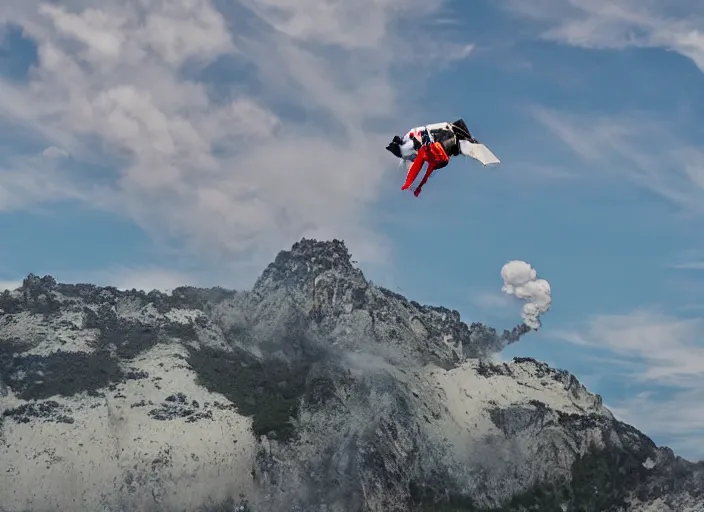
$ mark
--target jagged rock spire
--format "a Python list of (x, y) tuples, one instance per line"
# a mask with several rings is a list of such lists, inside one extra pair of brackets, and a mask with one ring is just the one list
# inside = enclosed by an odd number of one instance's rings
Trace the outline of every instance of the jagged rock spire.
[(344, 241), (336, 239), (329, 241), (321, 241), (304, 238), (294, 244), (291, 249), (279, 252), (274, 261), (268, 265), (254, 285), (254, 291), (279, 285), (304, 287), (312, 282), (317, 276), (327, 271), (334, 271), (344, 276), (359, 279), (364, 279), (362, 272), (353, 265), (350, 253)]

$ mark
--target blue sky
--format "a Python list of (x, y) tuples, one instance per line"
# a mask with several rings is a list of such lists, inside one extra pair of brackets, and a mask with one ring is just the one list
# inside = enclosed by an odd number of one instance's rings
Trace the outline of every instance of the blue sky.
[[(520, 322), (522, 303), (501, 292), (501, 266), (511, 259), (528, 261), (551, 284), (553, 301), (541, 328), (501, 354), (532, 356), (573, 372), (619, 416), (688, 458), (704, 458), (704, 355), (703, 328), (704, 212), (704, 8), (694, 2), (641, 2), (634, 0), (505, 0), (468, 2), (448, 0), (362, 0), (342, 6), (333, 1), (273, 0), (146, 2), (141, 10), (133, 0), (70, 0), (58, 5), (30, 0), (0, 7), (0, 233), (0, 280), (9, 286), (30, 272), (55, 275), (61, 281), (88, 281), (125, 287), (170, 288), (179, 284), (249, 286), (274, 254), (303, 236), (344, 238), (369, 278), (420, 301), (457, 308), (467, 321), (483, 321), (502, 330)], [(432, 178), (419, 199), (400, 191), (404, 173), (384, 147), (391, 137), (419, 124), (455, 120), (460, 116), (503, 162), (486, 170), (471, 160), (458, 160)]]

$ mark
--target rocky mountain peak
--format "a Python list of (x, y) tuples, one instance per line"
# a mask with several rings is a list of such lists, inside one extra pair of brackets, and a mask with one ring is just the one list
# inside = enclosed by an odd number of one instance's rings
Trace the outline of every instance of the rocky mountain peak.
[(22, 282), (22, 289), (33, 292), (48, 292), (55, 288), (57, 284), (56, 279), (49, 275), (42, 277), (30, 273)]
[(283, 250), (279, 252), (274, 261), (267, 266), (255, 284), (254, 291), (261, 291), (275, 287), (296, 287), (304, 289), (313, 284), (317, 277), (325, 273), (333, 273), (338, 276), (354, 280), (364, 279), (361, 271), (353, 265), (350, 253), (345, 243), (341, 240), (323, 241), (304, 238), (292, 245), (291, 250)]
[(346, 244), (341, 240), (323, 241), (303, 239), (287, 250), (279, 252), (274, 261), (268, 265), (256, 282), (251, 293), (251, 301), (258, 317), (277, 318), (277, 323), (290, 326), (306, 325), (308, 331), (323, 339), (335, 339), (337, 346), (360, 351), (370, 340), (382, 347), (388, 347), (388, 356), (392, 359), (400, 358), (422, 364), (431, 361), (445, 368), (456, 366), (467, 357), (483, 357), (499, 351), (509, 344), (516, 342), (531, 329), (525, 323), (500, 333), (478, 321), (469, 325), (462, 320), (458, 311), (439, 306), (424, 305), (368, 281), (361, 270), (355, 267)]

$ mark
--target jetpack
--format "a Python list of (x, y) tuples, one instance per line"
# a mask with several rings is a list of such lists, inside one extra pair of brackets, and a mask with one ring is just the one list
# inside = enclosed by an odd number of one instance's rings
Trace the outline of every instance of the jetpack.
[(435, 172), (446, 167), (454, 157), (461, 155), (477, 160), (484, 166), (498, 164), (499, 160), (488, 148), (473, 137), (463, 119), (459, 118), (455, 123), (442, 122), (416, 127), (407, 132), (403, 137), (395, 136), (386, 149), (400, 159), (400, 164), (405, 164), (407, 171), (406, 180), (400, 190), (407, 190), (411, 187), (423, 166), (428, 164), (425, 174), (413, 193), (417, 198), (424, 185)]

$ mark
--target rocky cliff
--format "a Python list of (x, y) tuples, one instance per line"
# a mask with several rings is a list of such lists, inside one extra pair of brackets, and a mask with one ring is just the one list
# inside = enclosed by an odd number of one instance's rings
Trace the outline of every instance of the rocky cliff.
[(56, 283), (52, 277), (28, 276), (21, 287), (0, 297), (0, 511), (186, 511), (205, 510), (345, 512), (350, 511), (704, 511), (704, 465), (687, 462), (614, 417), (574, 376), (525, 357), (506, 364), (492, 364), (487, 358), (530, 331), (525, 324), (501, 333), (478, 323), (464, 324), (456, 311), (419, 304), (367, 281), (342, 242), (303, 240), (277, 256), (249, 291), (182, 287), (168, 294)]

